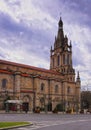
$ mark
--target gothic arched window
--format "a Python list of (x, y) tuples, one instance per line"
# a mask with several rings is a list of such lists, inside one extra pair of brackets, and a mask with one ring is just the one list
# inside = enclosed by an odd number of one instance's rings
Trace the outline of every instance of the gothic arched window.
[(69, 53), (67, 56), (67, 64), (69, 65), (70, 64), (69, 59)]
[(58, 85), (56, 85), (55, 88), (55, 93), (58, 93)]
[(68, 86), (67, 91), (68, 95), (70, 92), (70, 87)]
[(59, 67), (60, 64), (60, 56), (58, 54), (57, 61)]
[(63, 54), (63, 64), (65, 64), (65, 54)]
[(7, 79), (2, 79), (2, 88), (5, 89), (7, 85)]
[(53, 59), (53, 68), (54, 66), (54, 57)]
[(42, 91), (44, 91), (44, 87), (45, 87), (44, 83), (42, 83), (40, 89)]

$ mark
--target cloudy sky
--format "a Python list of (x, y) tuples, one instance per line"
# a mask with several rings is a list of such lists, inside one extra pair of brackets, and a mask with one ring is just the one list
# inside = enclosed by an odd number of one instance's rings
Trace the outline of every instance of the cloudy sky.
[(49, 69), (50, 61), (50, 46), (53, 45), (55, 35), (57, 35), (58, 26), (58, 22), (61, 14), (62, 19), (64, 23), (64, 32), (72, 42), (73, 50), (73, 65), (76, 71), (76, 73), (79, 69), (82, 83), (82, 89), (86, 89), (91, 87), (91, 76), (90, 78), (91, 72), (90, 68), (91, 62), (91, 56), (90, 54), (91, 50), (90, 45), (91, 47), (91, 0), (0, 0), (0, 59), (7, 60), (14, 62), (16, 62)]

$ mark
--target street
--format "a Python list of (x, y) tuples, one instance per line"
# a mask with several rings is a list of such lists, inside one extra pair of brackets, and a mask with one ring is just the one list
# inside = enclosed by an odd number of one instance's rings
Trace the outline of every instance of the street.
[(33, 123), (33, 125), (24, 127), (16, 128), (12, 130), (34, 130), (32, 129), (41, 130), (39, 129), (44, 130), (91, 130), (91, 116), (90, 114), (78, 115), (80, 114), (76, 115), (72, 115), (60, 114), (34, 114), (30, 113), (32, 114), (28, 113), (30, 114), (0, 114), (0, 121), (28, 121)]

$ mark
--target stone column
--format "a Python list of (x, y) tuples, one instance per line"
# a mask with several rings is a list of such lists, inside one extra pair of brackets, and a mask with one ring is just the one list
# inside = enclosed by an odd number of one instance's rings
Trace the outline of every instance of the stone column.
[(66, 103), (68, 99), (67, 98), (67, 82), (63, 82), (63, 103), (65, 111), (66, 109)]
[(18, 72), (18, 71), (14, 73), (14, 86), (13, 90), (14, 94), (14, 99), (20, 99), (20, 92), (21, 80), (21, 74), (20, 76), (21, 72)]

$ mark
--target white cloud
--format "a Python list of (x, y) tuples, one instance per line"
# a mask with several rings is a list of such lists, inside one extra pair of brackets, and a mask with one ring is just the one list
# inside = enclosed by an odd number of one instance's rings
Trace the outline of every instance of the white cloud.
[[(37, 55), (38, 50), (37, 49), (35, 53), (35, 50), (31, 51), (32, 45), (37, 48), (40, 49), (45, 52), (48, 52), (48, 43), (46, 44), (45, 40), (49, 40), (46, 42), (55, 42), (50, 40), (48, 38), (55, 40), (54, 39), (54, 33), (56, 36), (57, 32), (57, 17), (60, 13), (61, 12), (63, 16), (64, 24), (64, 33), (69, 35), (68, 36), (68, 40), (72, 40), (73, 50), (73, 58), (75, 59), (74, 64), (76, 71), (80, 71), (81, 73), (82, 83), (84, 86), (86, 79), (90, 78), (90, 74), (85, 70), (90, 70), (91, 59), (90, 52), (88, 47), (88, 43), (90, 43), (90, 37), (91, 31), (88, 27), (83, 25), (83, 21), (88, 21), (89, 17), (89, 15), (85, 13), (84, 15), (82, 11), (75, 10), (78, 6), (77, 3), (73, 2), (70, 5), (69, 1), (67, 2), (57, 0), (56, 2), (52, 3), (52, 0), (45, 1), (23, 0), (0, 0), (0, 11), (5, 13), (6, 14), (7, 14), (13, 19), (15, 23), (22, 24), (24, 27), (34, 31), (35, 29), (38, 30), (39, 34), (39, 36), (36, 32), (37, 36), (31, 36), (31, 40), (30, 42), (30, 38), (26, 37), (24, 30), (18, 30), (21, 32), (18, 32), (17, 37), (12, 30), (10, 36), (5, 36), (8, 34), (4, 34), (1, 30), (2, 35), (0, 35), (0, 51), (3, 55), (5, 59), (9, 59), (13, 61), (18, 62), (29, 64), (36, 66), (42, 67), (49, 68), (49, 65), (48, 60), (44, 59), (43, 56)], [(45, 35), (49, 36), (47, 37), (49, 38), (42, 37)], [(35, 3), (39, 2), (39, 4)], [(43, 36), (41, 35), (43, 32)], [(30, 47), (30, 51), (28, 50)], [(70, 7), (74, 7), (74, 9), (73, 8)], [(36, 38), (40, 37), (39, 38), (39, 39)]]
[(53, 19), (49, 13), (43, 12), (43, 10), (35, 5), (32, 4), (32, 0), (26, 0), (28, 1), (22, 0), (17, 1), (21, 4), (16, 4), (16, 2), (17, 0), (12, 1), (10, 0), (6, 3), (6, 1), (1, 0), (0, 3), (1, 7), (0, 5), (0, 10), (8, 14), (17, 22), (23, 22), (26, 26), (30, 26), (32, 25), (33, 27), (41, 29), (42, 26), (42, 29), (50, 29), (54, 26), (53, 25), (56, 21), (57, 20)]
[(91, 30), (87, 27), (83, 25), (71, 24), (67, 24), (66, 22), (65, 27), (66, 32), (68, 32), (68, 37), (72, 40), (73, 50), (72, 48), (73, 52), (73, 62), (75, 58), (77, 63), (76, 65), (74, 64), (76, 71), (80, 71), (82, 82), (82, 86), (86, 85), (86, 83), (85, 83), (88, 78), (89, 80), (90, 75), (89, 72), (91, 72), (90, 70), (91, 60), (91, 55), (89, 49), (90, 38)]

